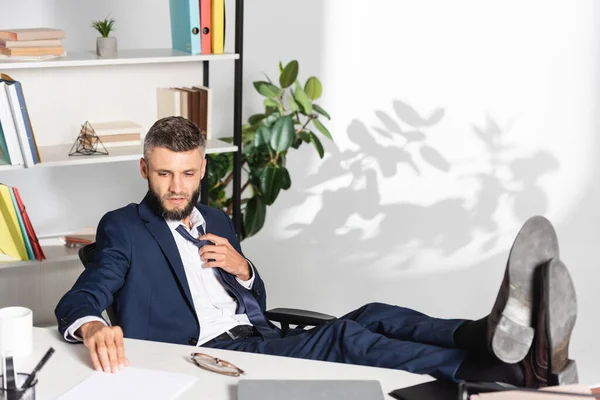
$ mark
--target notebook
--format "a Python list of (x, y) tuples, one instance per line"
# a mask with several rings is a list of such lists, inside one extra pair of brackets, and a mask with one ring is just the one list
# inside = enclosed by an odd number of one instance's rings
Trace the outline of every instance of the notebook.
[(241, 379), (238, 384), (238, 400), (304, 400), (308, 399), (315, 400), (384, 400), (382, 389), (380, 383), (374, 380), (255, 380)]

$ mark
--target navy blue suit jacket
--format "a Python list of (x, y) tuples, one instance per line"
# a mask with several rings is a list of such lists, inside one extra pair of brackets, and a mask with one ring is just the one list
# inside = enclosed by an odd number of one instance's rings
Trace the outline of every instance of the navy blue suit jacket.
[[(139, 204), (132, 204), (108, 213), (100, 220), (96, 237), (97, 249), (93, 259), (71, 289), (65, 294), (56, 307), (55, 313), (61, 334), (78, 319), (87, 316), (96, 316), (102, 318), (101, 313), (112, 303), (118, 320), (112, 324), (121, 326), (125, 337), (146, 340), (185, 344), (198, 338), (200, 329), (181, 258), (173, 236), (165, 220), (154, 212), (147, 197)], [(243, 256), (231, 219), (222, 211), (199, 204), (197, 207), (207, 223), (207, 232), (226, 238), (237, 251)], [(266, 295), (263, 282), (255, 268), (255, 277), (252, 292), (264, 313), (266, 305)], [(245, 290), (240, 284), (240, 290)]]

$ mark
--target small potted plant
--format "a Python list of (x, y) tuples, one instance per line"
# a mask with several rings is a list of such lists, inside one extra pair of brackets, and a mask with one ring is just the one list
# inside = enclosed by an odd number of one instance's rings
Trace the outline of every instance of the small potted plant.
[(116, 37), (109, 36), (111, 32), (115, 29), (113, 27), (116, 20), (107, 18), (103, 20), (94, 21), (91, 26), (100, 33), (101, 37), (97, 37), (96, 50), (96, 55), (103, 57), (115, 57), (117, 54), (117, 42)]

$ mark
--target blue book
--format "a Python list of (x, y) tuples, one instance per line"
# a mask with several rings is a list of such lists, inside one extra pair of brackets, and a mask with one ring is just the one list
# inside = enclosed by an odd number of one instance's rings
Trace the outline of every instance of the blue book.
[[(5, 82), (9, 90), (16, 92), (19, 104), (19, 110), (13, 110), (13, 113), (20, 112), (24, 123), (25, 129), (27, 136), (28, 145), (31, 152), (34, 164), (38, 164), (40, 162), (35, 141), (31, 123), (27, 109), (23, 92), (21, 84), (19, 81), (14, 81), (6, 79), (0, 79), (0, 82)], [(17, 120), (16, 115), (15, 118), (15, 123)], [(7, 93), (10, 97), (11, 95)]]
[(27, 134), (28, 143), (33, 157), (34, 164), (38, 164), (40, 161), (38, 157), (37, 148), (35, 142), (31, 123), (27, 109), (23, 92), (21, 84), (19, 81), (12, 81), (14, 82), (7, 81), (7, 84), (13, 84), (16, 90), (19, 101), (20, 109), (23, 119), (25, 127)]
[(172, 48), (181, 51), (192, 54), (201, 54), (200, 13), (199, 0), (169, 0), (170, 12), (170, 18), (172, 41)]
[(25, 245), (29, 260), (35, 260), (35, 257), (32, 246), (27, 233), (22, 216), (18, 206), (14, 192), (12, 187), (8, 186), (13, 204), (21, 231)]

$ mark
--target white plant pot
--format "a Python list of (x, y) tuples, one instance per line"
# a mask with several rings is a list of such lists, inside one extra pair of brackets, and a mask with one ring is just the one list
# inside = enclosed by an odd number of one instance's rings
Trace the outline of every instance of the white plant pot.
[(109, 37), (105, 38), (101, 37), (97, 37), (96, 54), (102, 57), (115, 57), (117, 54), (117, 42), (116, 37)]

